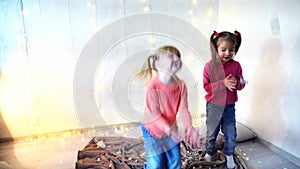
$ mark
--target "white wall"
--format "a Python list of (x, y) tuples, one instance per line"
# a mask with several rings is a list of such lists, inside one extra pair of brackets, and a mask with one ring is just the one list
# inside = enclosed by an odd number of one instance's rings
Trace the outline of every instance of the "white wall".
[(300, 30), (299, 15), (300, 2), (296, 0), (279, 1), (271, 0), (262, 1), (216, 0), (199, 0), (183, 1), (179, 0), (161, 1), (138, 0), (129, 2), (117, 0), (111, 1), (23, 1), (23, 11), (21, 1), (0, 1), (0, 64), (1, 68), (0, 83), (0, 138), (16, 137), (81, 128), (139, 121), (143, 107), (143, 89), (137, 80), (135, 75), (147, 55), (151, 53), (153, 48), (166, 44), (173, 44), (179, 47), (183, 55), (184, 67), (180, 75), (188, 84), (190, 107), (192, 114), (205, 112), (204, 92), (202, 88), (202, 73), (203, 65), (210, 57), (208, 39), (213, 30), (240, 31), (243, 39), (241, 47), (236, 58), (242, 65), (245, 77), (250, 83), (240, 92), (237, 107), (237, 120), (255, 130), (259, 136), (297, 157), (300, 157), (299, 136), (300, 125), (297, 120), (299, 119), (299, 75), (297, 67), (300, 60), (299, 48)]
[(300, 140), (299, 132), (300, 126), (297, 119), (300, 119), (299, 108), (299, 87), (300, 81), (299, 74), (296, 70), (298, 66), (300, 56), (299, 49), (300, 23), (296, 20), (300, 17), (299, 8), (299, 1), (220, 1), (220, 10), (218, 30), (240, 30), (243, 36), (243, 41), (240, 50), (236, 59), (241, 62), (244, 70), (244, 75), (250, 81), (244, 91), (240, 92), (240, 99), (237, 105), (238, 120), (254, 129), (260, 137), (298, 157), (300, 154), (300, 146), (297, 144)]

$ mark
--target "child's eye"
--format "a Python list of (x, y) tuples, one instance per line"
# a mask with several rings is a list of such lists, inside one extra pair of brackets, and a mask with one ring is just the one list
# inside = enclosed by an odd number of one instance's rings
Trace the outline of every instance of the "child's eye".
[(174, 67), (179, 67), (182, 63), (182, 62), (178, 60), (179, 61), (175, 61), (174, 65), (176, 66)]

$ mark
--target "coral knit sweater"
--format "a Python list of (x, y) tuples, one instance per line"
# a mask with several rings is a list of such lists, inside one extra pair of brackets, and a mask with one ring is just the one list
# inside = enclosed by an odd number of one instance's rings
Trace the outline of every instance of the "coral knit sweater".
[[(217, 105), (222, 106), (229, 105), (235, 103), (238, 99), (237, 90), (241, 90), (245, 87), (245, 83), (241, 83), (241, 79), (243, 79), (242, 69), (239, 63), (239, 62), (232, 60), (222, 64), (217, 64), (213, 67), (212, 63), (213, 63), (211, 59), (210, 61), (205, 64), (203, 74), (203, 86), (204, 88), (207, 93), (205, 97), (206, 100), (211, 103)], [(236, 86), (236, 90), (232, 91), (229, 90), (225, 87), (224, 80), (229, 74), (232, 74), (238, 81)]]
[(164, 126), (168, 125), (170, 127), (177, 127), (176, 118), (178, 112), (184, 125), (185, 132), (192, 127), (191, 116), (188, 109), (187, 94), (187, 89), (185, 84), (182, 80), (178, 79), (176, 83), (172, 85), (168, 85), (161, 83), (156, 75), (149, 83), (147, 87), (146, 94), (146, 104), (143, 122), (145, 127), (150, 133), (153, 137), (162, 138), (164, 134)]

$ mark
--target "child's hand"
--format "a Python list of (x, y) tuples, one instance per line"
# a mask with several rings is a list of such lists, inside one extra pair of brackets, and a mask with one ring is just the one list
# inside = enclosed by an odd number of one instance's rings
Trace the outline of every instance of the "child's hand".
[(176, 142), (180, 142), (180, 136), (176, 126), (172, 125), (174, 126), (170, 126), (166, 125), (164, 127), (164, 132), (165, 136), (170, 137), (172, 137), (173, 141)]
[(229, 74), (224, 80), (224, 85), (231, 91), (235, 90), (236, 88), (237, 83), (237, 79), (233, 76), (231, 75), (233, 74)]
[(193, 149), (194, 148), (200, 147), (200, 137), (199, 132), (194, 128), (192, 128), (188, 130), (187, 135), (187, 141)]

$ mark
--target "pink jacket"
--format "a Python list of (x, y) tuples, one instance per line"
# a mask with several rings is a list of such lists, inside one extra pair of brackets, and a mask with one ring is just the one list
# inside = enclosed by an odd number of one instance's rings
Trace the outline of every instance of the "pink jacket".
[[(241, 66), (238, 61), (232, 60), (227, 62), (223, 64), (218, 64), (213, 68), (212, 64), (212, 60), (210, 60), (210, 61), (206, 63), (204, 68), (203, 75), (203, 84), (204, 88), (207, 93), (205, 97), (206, 100), (211, 103), (217, 105), (223, 106), (225, 105), (229, 105), (235, 103), (238, 99), (237, 90), (241, 90), (245, 87), (245, 83), (241, 83), (241, 79), (243, 79), (242, 70)], [(225, 87), (224, 82), (225, 77), (229, 75), (230, 74), (232, 74), (238, 81), (236, 88), (236, 90), (232, 91), (229, 90)]]

